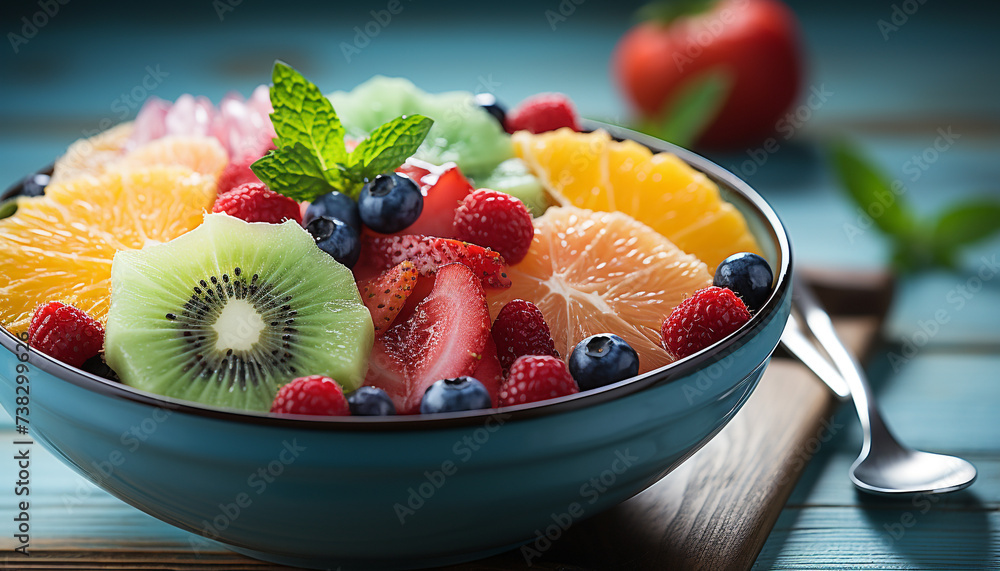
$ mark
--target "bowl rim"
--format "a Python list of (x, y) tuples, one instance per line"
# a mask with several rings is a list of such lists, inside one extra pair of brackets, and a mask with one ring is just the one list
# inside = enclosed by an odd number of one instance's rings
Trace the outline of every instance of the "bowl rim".
[[(585, 119), (582, 124), (587, 131), (604, 129), (616, 140), (632, 139), (655, 152), (670, 152), (727, 189), (732, 199), (740, 201), (766, 223), (765, 227), (777, 249), (780, 264), (775, 273), (775, 285), (768, 299), (746, 324), (722, 340), (696, 353), (654, 370), (603, 387), (539, 402), (499, 408), (428, 415), (317, 417), (298, 415), (272, 415), (268, 413), (210, 406), (153, 394), (69, 366), (41, 352), (29, 350), (33, 364), (59, 379), (109, 397), (206, 418), (294, 429), (338, 431), (386, 431), (424, 429), (445, 429), (481, 426), (488, 419), (502, 415), (503, 423), (575, 411), (618, 399), (689, 376), (739, 348), (775, 317), (791, 281), (792, 253), (786, 229), (769, 203), (747, 183), (726, 169), (694, 152), (665, 141), (618, 126)], [(5, 328), (0, 327), (0, 344), (12, 352), (27, 345)], [(3, 194), (4, 198), (18, 194), (23, 180), (9, 187)], [(52, 166), (36, 172), (44, 174), (51, 173)]]

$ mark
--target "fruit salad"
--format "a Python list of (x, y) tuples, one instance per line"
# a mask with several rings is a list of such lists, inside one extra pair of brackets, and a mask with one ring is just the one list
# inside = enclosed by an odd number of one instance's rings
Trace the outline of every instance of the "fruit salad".
[(27, 331), (31, 347), (71, 366), (171, 399), (278, 415), (363, 416), (430, 414), (518, 406), (597, 389), (685, 359), (741, 328), (770, 296), (773, 276), (740, 212), (721, 199), (716, 184), (670, 153), (655, 153), (633, 141), (616, 141), (604, 130), (584, 132), (572, 102), (562, 94), (542, 93), (508, 111), (490, 95), (456, 92), (429, 94), (403, 79), (375, 77), (352, 90), (326, 94), (295, 70), (277, 61), (270, 86), (261, 86), (247, 99), (230, 94), (217, 106), (200, 97), (148, 101), (135, 120), (73, 144), (49, 174), (33, 175), (0, 206), (0, 324), (14, 335)]

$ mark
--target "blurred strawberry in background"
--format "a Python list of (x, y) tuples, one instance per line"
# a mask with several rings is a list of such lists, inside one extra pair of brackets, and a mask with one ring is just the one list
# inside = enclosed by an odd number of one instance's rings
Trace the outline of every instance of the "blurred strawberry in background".
[(802, 76), (802, 65), (797, 21), (789, 8), (777, 0), (678, 0), (647, 5), (639, 12), (644, 21), (627, 32), (619, 42), (612, 58), (612, 71), (629, 102), (638, 113), (640, 129), (682, 145), (692, 144), (714, 148), (732, 148), (757, 144), (773, 132), (777, 121), (787, 112), (796, 99)]

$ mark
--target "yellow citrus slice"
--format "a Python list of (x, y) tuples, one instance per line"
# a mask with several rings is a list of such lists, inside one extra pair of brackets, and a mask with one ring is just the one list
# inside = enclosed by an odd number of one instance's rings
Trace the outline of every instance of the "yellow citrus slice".
[(129, 122), (118, 125), (91, 137), (78, 140), (70, 145), (66, 153), (55, 162), (50, 183), (67, 181), (88, 174), (93, 175), (103, 171), (103, 166), (119, 159), (125, 154), (125, 146), (133, 131), (133, 124)]
[(129, 151), (125, 150), (126, 134), (131, 132), (131, 124), (118, 126), (94, 137), (75, 142), (64, 156), (54, 165), (53, 180), (57, 182), (65, 182), (85, 176), (99, 176), (113, 170), (144, 168), (155, 166), (182, 166), (217, 179), (230, 160), (226, 151), (215, 137), (170, 135), (153, 140)]
[(760, 253), (759, 247), (747, 227), (746, 221), (736, 208), (721, 199), (718, 187), (702, 173), (698, 172), (671, 153), (654, 153), (634, 141), (615, 142), (606, 131), (600, 130), (590, 133), (578, 133), (564, 127), (559, 130), (536, 135), (525, 131), (516, 132), (512, 137), (517, 155), (526, 161), (558, 204), (594, 210), (623, 212), (646, 224), (665, 236), (684, 251), (693, 254), (706, 263), (710, 272), (730, 254), (746, 251)]
[(50, 300), (71, 303), (102, 322), (108, 310), (112, 259), (116, 251), (142, 248), (146, 243), (168, 241), (198, 226), (205, 212), (210, 211), (215, 197), (215, 179), (182, 167), (151, 167), (144, 169), (109, 172), (98, 178), (89, 176), (47, 186), (45, 196), (17, 199), (17, 213), (0, 221), (0, 324), (15, 333), (25, 330), (35, 307)]
[(560, 355), (567, 358), (576, 343), (593, 334), (614, 333), (626, 340), (640, 355), (640, 371), (649, 371), (673, 361), (660, 344), (660, 325), (672, 309), (694, 291), (711, 285), (712, 278), (703, 262), (681, 250), (661, 234), (623, 213), (598, 212), (570, 207), (553, 207), (535, 221), (534, 239), (528, 254), (522, 262), (507, 269), (513, 286), (503, 290), (488, 290), (489, 305), (493, 318), (508, 301), (520, 298), (536, 303), (545, 317)]

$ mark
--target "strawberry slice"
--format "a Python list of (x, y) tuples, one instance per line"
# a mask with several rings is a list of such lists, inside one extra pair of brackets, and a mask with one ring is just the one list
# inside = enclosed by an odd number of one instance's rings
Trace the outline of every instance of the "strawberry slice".
[(486, 388), (490, 394), (493, 407), (499, 406), (499, 394), (501, 386), (503, 382), (503, 372), (497, 354), (497, 349), (491, 335), (489, 336), (486, 345), (483, 350), (482, 357), (472, 376), (481, 382)]
[(375, 342), (365, 383), (382, 388), (390, 397), (400, 414), (414, 414), (419, 412), (420, 403), (427, 388), (437, 380), (473, 374), (480, 365), (489, 340), (490, 318), (482, 285), (470, 269), (462, 264), (448, 264), (438, 269), (432, 291), (417, 307), (410, 318), (393, 326)]
[(432, 275), (443, 265), (451, 263), (460, 263), (470, 268), (482, 281), (484, 286), (499, 288), (511, 287), (511, 282), (506, 273), (506, 265), (502, 256), (491, 249), (456, 240), (417, 235), (366, 237), (362, 238), (362, 258), (366, 264), (374, 267), (379, 270), (389, 268), (407, 260), (412, 262), (422, 276)]
[(395, 235), (410, 234), (418, 234), (450, 238), (456, 238), (454, 221), (456, 209), (466, 196), (473, 192), (473, 187), (453, 162), (438, 166), (411, 158), (396, 171), (410, 177), (420, 186), (424, 199), (421, 215), (413, 224)]
[(418, 278), (418, 272), (412, 262), (404, 261), (375, 277), (358, 283), (363, 301), (370, 312), (374, 325), (375, 335), (379, 336), (385, 333), (404, 306), (414, 287)]

